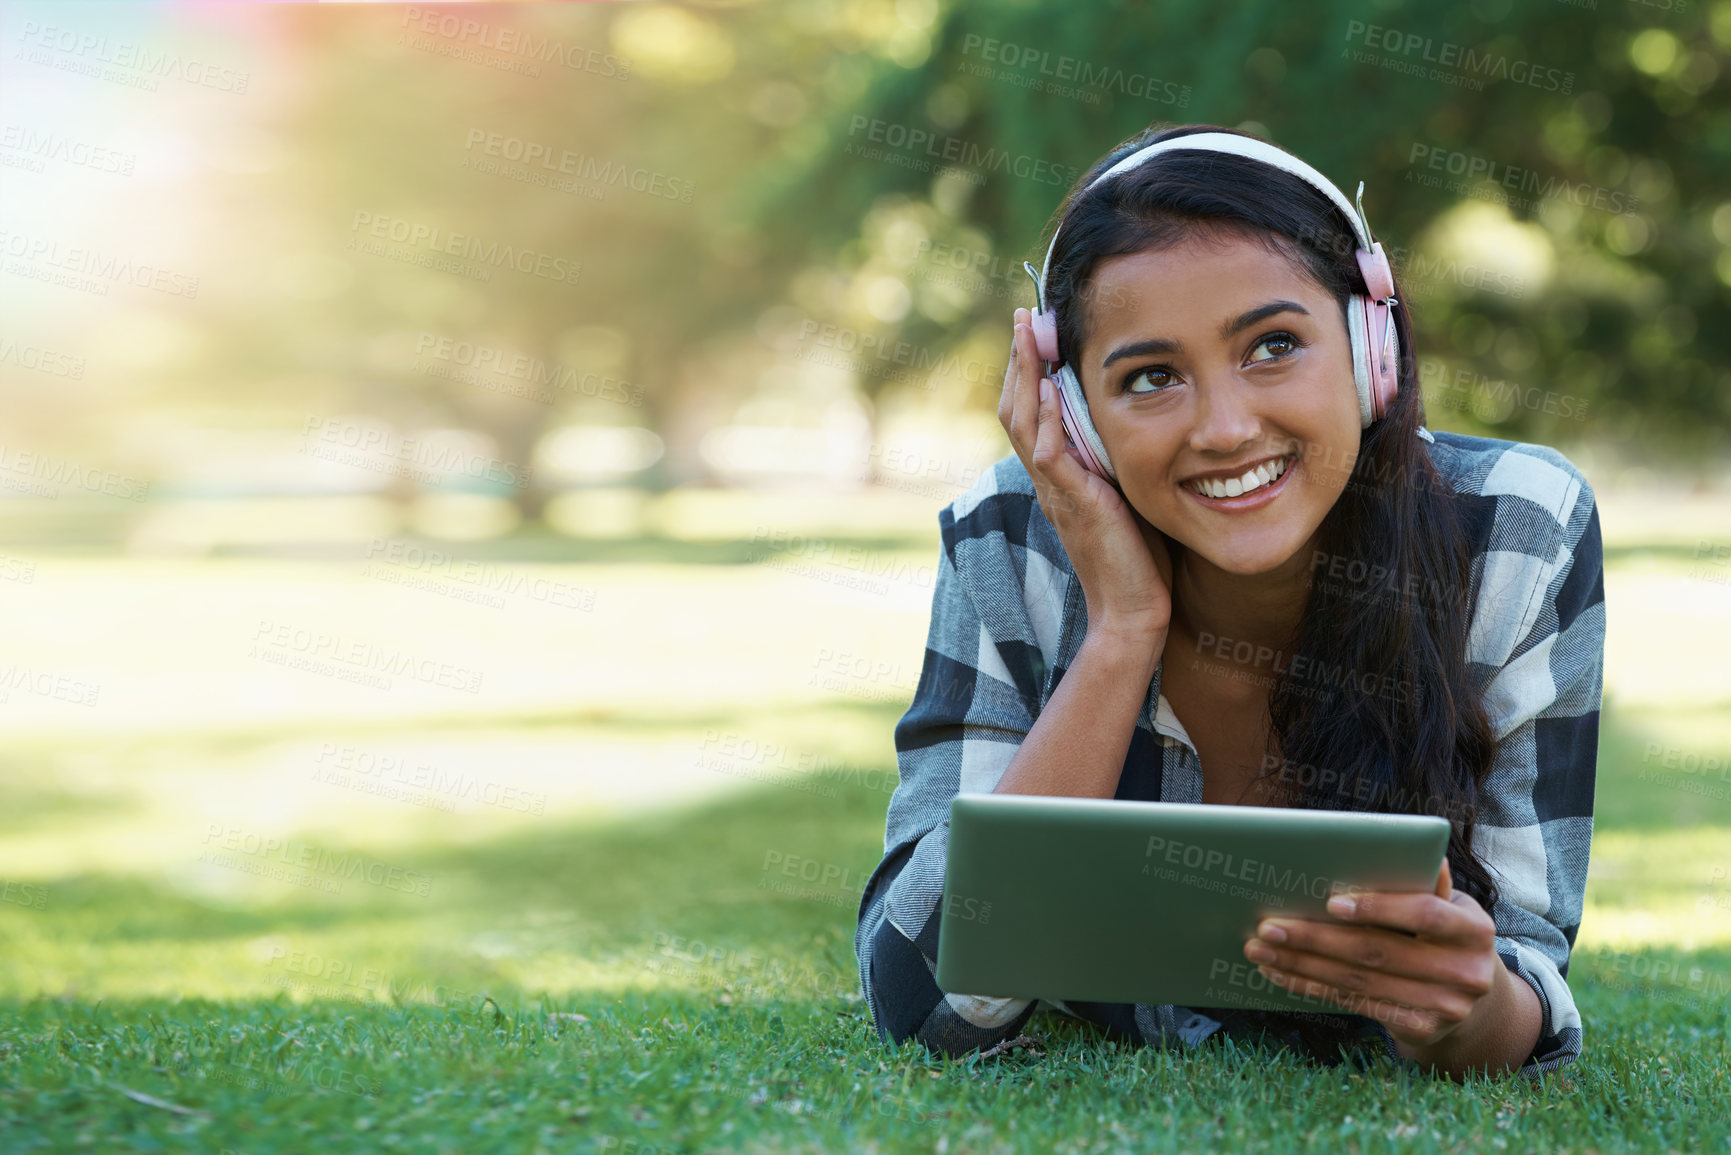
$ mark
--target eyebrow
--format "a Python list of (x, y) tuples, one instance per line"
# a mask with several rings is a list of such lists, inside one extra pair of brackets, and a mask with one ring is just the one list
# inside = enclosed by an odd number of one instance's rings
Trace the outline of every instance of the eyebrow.
[[(1219, 331), (1222, 339), (1227, 339), (1243, 329), (1276, 314), (1289, 311), (1309, 316), (1308, 310), (1294, 301), (1278, 300), (1254, 308), (1222, 324)], [(1181, 343), (1175, 340), (1161, 339), (1152, 339), (1121, 346), (1106, 356), (1102, 368), (1110, 367), (1115, 361), (1127, 357), (1148, 354), (1174, 353), (1183, 351)]]

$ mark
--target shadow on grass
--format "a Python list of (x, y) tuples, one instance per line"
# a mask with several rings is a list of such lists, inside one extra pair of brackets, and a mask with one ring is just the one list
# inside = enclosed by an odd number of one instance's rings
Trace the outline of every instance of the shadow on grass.
[[(526, 959), (571, 959), (640, 976), (651, 975), (658, 949), (676, 941), (701, 945), (702, 966), (725, 969), (740, 951), (801, 959), (815, 946), (842, 973), (854, 970), (851, 941), (862, 885), (880, 858), (888, 793), (837, 780), (829, 797), (780, 785), (753, 785), (704, 804), (675, 806), (616, 820), (548, 819), (481, 842), (421, 841), (390, 851), (321, 843), (319, 863), (289, 876), (342, 883), (338, 894), (277, 881), (261, 891), (243, 876), (278, 863), (268, 855), (228, 855), (223, 869), (179, 870), (166, 874), (75, 874), (44, 880), (52, 899), (48, 910), (24, 912), (0, 904), (0, 918), (25, 918), (48, 939), (103, 948), (192, 947), (281, 935), (293, 942), (355, 943), (360, 954), (394, 941), (393, 958), (413, 957), (424, 970), (448, 966), (468, 976), (499, 972), (492, 959), (520, 968)], [(1640, 758), (1657, 737), (1608, 713), (1602, 730), (1596, 828), (1657, 833), (1695, 824), (1731, 824), (1731, 804), (1711, 803), (1639, 780)], [(392, 868), (433, 877), (425, 895), (365, 877)], [(887, 706), (841, 704), (889, 727), (898, 711)], [(46, 797), (41, 815), (63, 814), (75, 800)], [(646, 715), (612, 720), (629, 728), (648, 728), (655, 720)], [(655, 980), (678, 985), (677, 967)], [(893, 783), (894, 764), (874, 767)]]
[[(678, 807), (611, 821), (549, 821), (480, 844), (420, 843), (392, 851), (325, 845), (311, 867), (292, 837), (274, 852), (223, 854), (220, 867), (194, 863), (202, 872), (156, 875), (76, 874), (45, 880), (51, 899), (45, 911), (0, 909), (0, 935), (9, 918), (23, 918), (48, 949), (98, 959), (111, 950), (133, 957), (239, 950), (239, 944), (276, 935), (294, 949), (345, 952), (359, 967), (412, 968), (418, 974), (450, 973), (471, 983), (539, 958), (566, 970), (571, 959), (653, 985), (721, 981), (748, 953), (812, 971), (807, 956), (815, 949), (831, 973), (853, 973), (851, 938), (863, 882), (880, 859), (886, 792), (837, 783), (831, 798), (777, 785), (752, 786), (708, 804)], [(221, 895), (242, 867), (251, 876), (266, 868), (293, 879), (342, 882), (338, 894), (278, 882)], [(799, 898), (774, 890), (786, 863), (809, 864), (826, 882)], [(366, 879), (410, 876), (433, 876), (427, 895)], [(760, 988), (775, 978), (767, 971), (750, 981)]]

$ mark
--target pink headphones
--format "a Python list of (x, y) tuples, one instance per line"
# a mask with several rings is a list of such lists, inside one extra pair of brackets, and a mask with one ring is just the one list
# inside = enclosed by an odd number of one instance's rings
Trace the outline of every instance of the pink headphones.
[[(1362, 206), (1363, 181), (1358, 184), (1356, 209), (1326, 177), (1305, 162), (1266, 142), (1237, 134), (1205, 132), (1159, 141), (1121, 160), (1089, 184), (1089, 188), (1160, 153), (1185, 149), (1229, 153), (1257, 160), (1296, 175), (1332, 199), (1343, 211), (1359, 243), (1355, 256), (1369, 295), (1351, 295), (1346, 310), (1362, 429), (1383, 416), (1397, 391), (1400, 349), (1391, 311), (1394, 304), (1392, 272), (1380, 242), (1373, 241)], [(1082, 386), (1074, 370), (1066, 362), (1050, 373), (1057, 385), (1063, 424), (1085, 467), (1115, 484), (1117, 479), (1102, 442), (1090, 418)], [(1046, 307), (1044, 289), (1046, 274), (1057, 237), (1055, 233), (1039, 273), (1026, 261), (1023, 266), (1035, 281), (1039, 303), (1032, 324), (1039, 355), (1049, 363), (1058, 362), (1056, 314)]]

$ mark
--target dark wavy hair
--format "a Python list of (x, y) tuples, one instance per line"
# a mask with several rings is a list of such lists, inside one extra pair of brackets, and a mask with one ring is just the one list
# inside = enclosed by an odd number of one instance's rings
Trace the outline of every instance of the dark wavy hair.
[[(1400, 575), (1395, 597), (1373, 583), (1312, 580), (1300, 623), (1284, 652), (1292, 657), (1270, 686), (1268, 721), (1281, 758), (1264, 757), (1263, 779), (1279, 778), (1286, 803), (1298, 807), (1440, 814), (1452, 820), (1448, 854), (1453, 883), (1491, 910), (1498, 892), (1490, 872), (1471, 849), (1477, 797), (1491, 760), (1494, 737), (1466, 658), (1472, 547), (1464, 518), (1417, 430), (1425, 421), (1407, 303), (1397, 283), (1394, 315), (1402, 351), (1398, 392), (1386, 415), (1363, 431), (1352, 473), (1320, 528), (1318, 557), (1349, 574)], [(1147, 129), (1117, 146), (1078, 180), (1059, 210), (1060, 229), (1047, 274), (1046, 300), (1057, 313), (1060, 357), (1080, 350), (1087, 337), (1093, 273), (1104, 258), (1170, 247), (1193, 237), (1251, 236), (1281, 254), (1338, 300), (1344, 325), (1348, 295), (1367, 291), (1354, 257), (1358, 242), (1337, 205), (1302, 179), (1249, 158), (1207, 151), (1170, 151), (1088, 190), (1087, 186), (1111, 165), (1150, 143), (1198, 132), (1246, 133), (1209, 124)]]

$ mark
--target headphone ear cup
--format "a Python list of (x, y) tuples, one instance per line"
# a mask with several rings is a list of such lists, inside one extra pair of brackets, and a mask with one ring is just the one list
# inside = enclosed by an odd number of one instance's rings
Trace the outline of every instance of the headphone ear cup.
[(1064, 427), (1085, 468), (1108, 481), (1116, 484), (1116, 478), (1099, 435), (1091, 420), (1079, 380), (1068, 366), (1059, 367), (1052, 375), (1058, 388), (1061, 414)]
[(1370, 331), (1373, 335), (1385, 333), (1388, 347), (1384, 371), (1376, 375), (1375, 407), (1378, 418), (1385, 415), (1392, 404), (1399, 388), (1399, 377), (1402, 354), (1398, 333), (1391, 308), (1382, 302), (1373, 304), (1373, 317)]
[(1349, 345), (1351, 350), (1354, 379), (1358, 401), (1362, 428), (1367, 428), (1379, 415), (1375, 409), (1372, 385), (1373, 368), (1370, 331), (1372, 327), (1367, 316), (1370, 301), (1362, 295), (1353, 295), (1348, 299), (1346, 311)]
[(1039, 356), (1047, 362), (1057, 362), (1059, 358), (1057, 346), (1056, 315), (1050, 309), (1033, 314), (1031, 326)]

